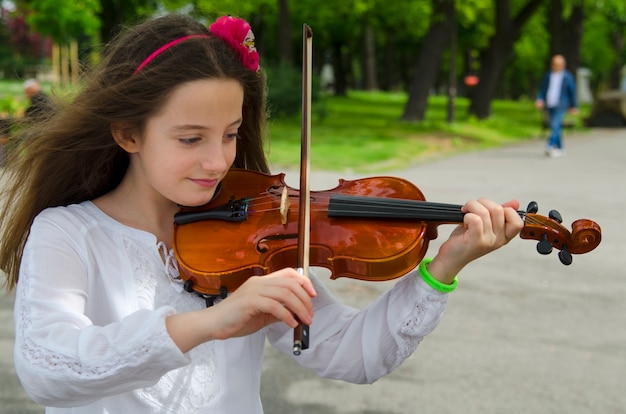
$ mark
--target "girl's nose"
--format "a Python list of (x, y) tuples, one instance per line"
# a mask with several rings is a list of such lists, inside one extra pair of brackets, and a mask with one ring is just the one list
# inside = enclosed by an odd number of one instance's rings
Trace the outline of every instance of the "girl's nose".
[(227, 149), (222, 145), (220, 139), (220, 145), (215, 144), (209, 145), (206, 149), (201, 161), (202, 168), (209, 171), (216, 171), (223, 172), (229, 168), (229, 159), (227, 153)]

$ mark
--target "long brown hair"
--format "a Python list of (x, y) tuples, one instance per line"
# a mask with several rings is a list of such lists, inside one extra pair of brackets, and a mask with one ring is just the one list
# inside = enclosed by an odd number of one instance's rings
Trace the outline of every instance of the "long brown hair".
[(166, 43), (190, 34), (210, 34), (209, 30), (191, 17), (180, 15), (169, 15), (147, 21), (125, 31), (106, 48), (100, 65), (85, 78), (84, 87), (52, 116), (22, 131), (20, 139), (26, 144), (11, 156), (2, 175), (2, 207), (0, 211), (0, 268), (7, 274), (6, 287), (9, 292), (16, 286), (23, 251), (32, 223), (36, 215), (46, 208), (72, 204), (96, 198), (112, 190), (120, 183), (129, 165), (129, 157), (115, 142), (111, 133), (112, 125), (124, 125), (133, 130), (142, 131), (148, 118), (159, 110), (176, 87), (186, 82), (206, 78), (225, 78), (238, 80), (244, 88), (243, 123), (239, 130), (241, 136), (234, 166), (268, 173), (263, 143), (265, 132), (265, 80), (262, 72), (255, 72), (244, 67), (233, 49), (218, 37), (192, 38), (162, 52), (137, 74), (132, 74), (144, 59)]

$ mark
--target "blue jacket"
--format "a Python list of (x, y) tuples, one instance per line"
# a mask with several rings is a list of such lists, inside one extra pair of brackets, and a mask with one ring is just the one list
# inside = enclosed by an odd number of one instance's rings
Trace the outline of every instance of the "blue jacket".
[[(566, 110), (570, 108), (574, 108), (578, 107), (577, 101), (576, 84), (575, 79), (572, 73), (566, 70), (564, 72), (561, 92), (558, 107), (560, 109)], [(545, 102), (549, 84), (550, 76), (550, 72), (548, 72), (542, 78), (537, 98)]]

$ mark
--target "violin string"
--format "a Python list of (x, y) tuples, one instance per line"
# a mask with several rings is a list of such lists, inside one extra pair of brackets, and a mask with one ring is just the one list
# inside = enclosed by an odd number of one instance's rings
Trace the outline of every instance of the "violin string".
[[(428, 202), (422, 202), (417, 200), (392, 199), (387, 201), (379, 201), (373, 200), (367, 207), (375, 207), (380, 206), (390, 210), (404, 211), (411, 207), (418, 208), (422, 210), (430, 210), (440, 212), (460, 212), (460, 206), (443, 207), (439, 207)], [(275, 197), (271, 196), (266, 197), (259, 197), (247, 199), (251, 207), (256, 207), (255, 212), (276, 210), (280, 207), (274, 207)], [(310, 204), (315, 205), (328, 206), (328, 201), (330, 197), (326, 196), (315, 197)], [(414, 203), (416, 204), (401, 206), (390, 204), (394, 202)], [(353, 203), (334, 202), (337, 206), (349, 206), (354, 205)], [(263, 205), (272, 205), (272, 208), (262, 209), (258, 209), (258, 207)], [(354, 212), (358, 212), (358, 210), (354, 210)]]
[[(461, 206), (459, 205), (432, 202), (421, 200), (411, 200), (390, 198), (384, 199), (381, 197), (370, 197), (369, 203), (373, 206), (383, 206), (388, 209), (402, 211), (406, 210), (407, 206), (396, 206), (391, 203), (395, 202), (403, 203), (412, 203), (414, 207), (419, 205), (420, 210), (442, 212), (452, 212), (459, 213)], [(245, 198), (250, 203), (250, 207), (254, 207), (250, 212), (258, 213), (279, 210), (279, 207), (272, 206), (278, 196), (267, 191), (256, 197)], [(317, 212), (327, 210), (328, 202), (333, 195), (317, 195), (312, 197), (312, 210)], [(516, 211), (529, 224), (545, 224), (543, 220), (538, 219), (524, 211)], [(273, 207), (267, 208), (258, 208), (264, 205), (270, 205)], [(316, 207), (321, 205), (321, 209)]]
[[(418, 207), (421, 209), (437, 211), (447, 211), (456, 212), (460, 211), (461, 206), (459, 205), (438, 203), (420, 200), (403, 199), (397, 198), (373, 197), (365, 197), (367, 200), (368, 206), (372, 207), (381, 206), (390, 209), (404, 210), (408, 207)], [(270, 194), (267, 192), (257, 197), (250, 198), (246, 198), (247, 201), (251, 203), (256, 202), (259, 200), (268, 200), (265, 202), (256, 204), (262, 204), (264, 203), (271, 204), (280, 196)], [(312, 197), (312, 203), (328, 205), (328, 202), (332, 196), (325, 195), (319, 196), (320, 195)], [(340, 201), (335, 201), (335, 205), (342, 205), (349, 206), (352, 204), (350, 203), (345, 204)], [(394, 205), (393, 203), (400, 204), (404, 205)], [(355, 199), (360, 196), (354, 196)]]

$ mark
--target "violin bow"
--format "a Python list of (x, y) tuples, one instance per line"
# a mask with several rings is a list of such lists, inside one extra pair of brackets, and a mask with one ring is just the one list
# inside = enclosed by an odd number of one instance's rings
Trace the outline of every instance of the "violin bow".
[[(303, 51), (302, 74), (302, 113), (301, 146), (300, 183), (299, 212), (298, 222), (297, 271), (309, 278), (310, 223), (310, 185), (309, 181), (310, 163), (309, 152), (310, 144), (311, 121), (310, 117), (312, 74), (312, 31), (308, 24), (303, 24)], [(300, 355), (302, 350), (309, 348), (309, 326), (301, 323), (294, 329), (293, 355)]]

